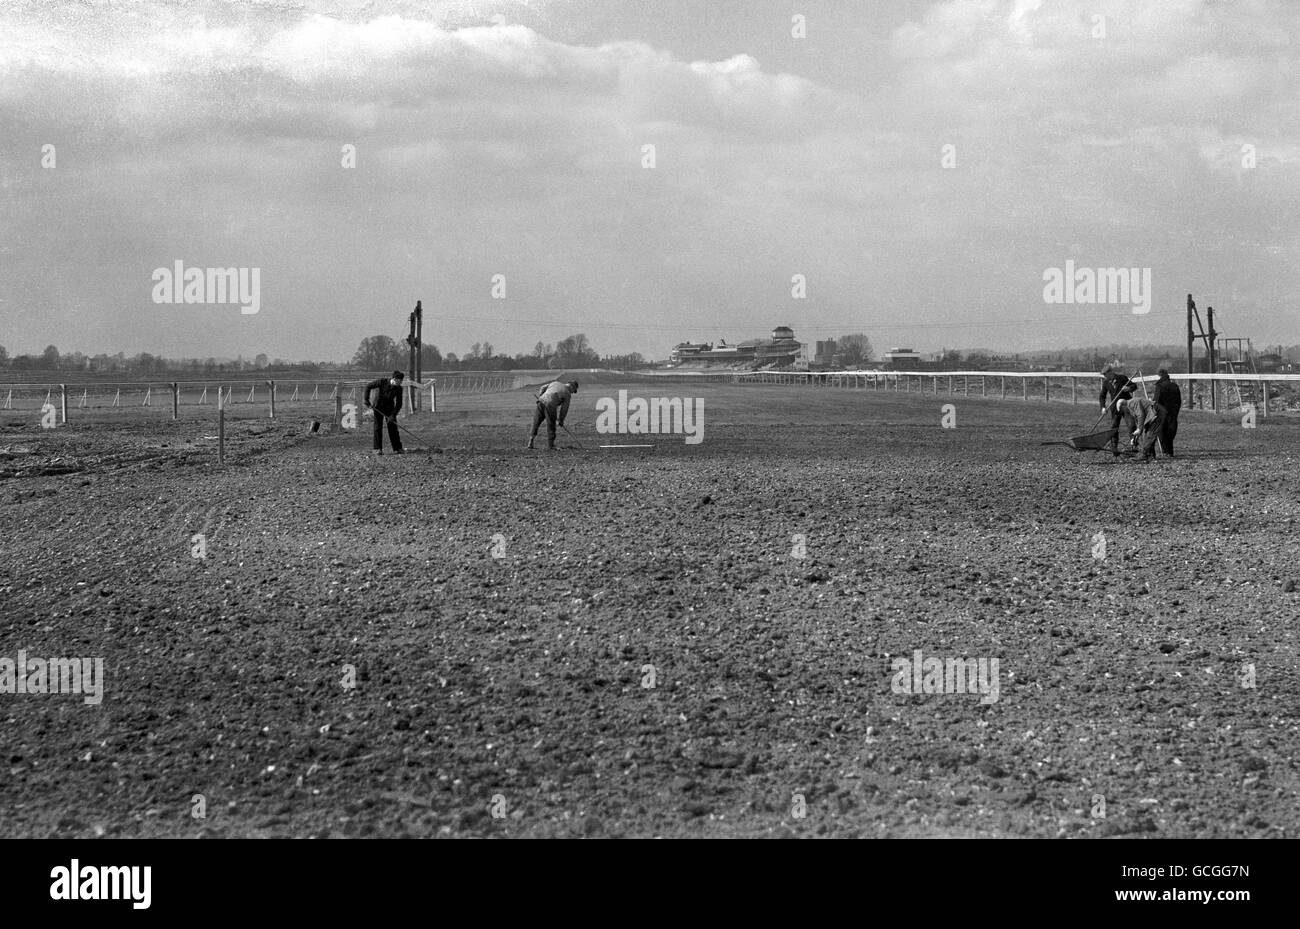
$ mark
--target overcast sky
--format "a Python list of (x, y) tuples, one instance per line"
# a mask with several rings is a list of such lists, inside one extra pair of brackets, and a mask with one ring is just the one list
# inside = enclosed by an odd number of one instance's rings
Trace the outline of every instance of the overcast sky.
[[(784, 323), (805, 340), (864, 330), (876, 346), (1033, 348), (1182, 338), (1185, 295), (1215, 306), (1220, 329), (1264, 343), (1296, 343), (1300, 262), (1300, 3), (1256, 0), (975, 0), (946, 3), (828, 0), (631, 0), (499, 2), (4, 2), (0, 4), (0, 341), (13, 355), (55, 344), (65, 351), (346, 359), (367, 334), (403, 335), (408, 310), (424, 300), (427, 340), (456, 353), (483, 339), (512, 354), (581, 330), (601, 353), (635, 351), (662, 359), (677, 340), (750, 339)], [(1044, 271), (1070, 261), (1084, 268), (1151, 267), (1153, 304), (1145, 316), (1124, 305), (1045, 304)], [(152, 272), (181, 260), (186, 266), (260, 268), (261, 307), (155, 304)], [(807, 298), (791, 297), (794, 274), (806, 276)], [(356, 145), (355, 169), (342, 167), (344, 145)], [(492, 297), (496, 274), (505, 275), (505, 299)], [(643, 167), (643, 145), (654, 145), (654, 168)]]

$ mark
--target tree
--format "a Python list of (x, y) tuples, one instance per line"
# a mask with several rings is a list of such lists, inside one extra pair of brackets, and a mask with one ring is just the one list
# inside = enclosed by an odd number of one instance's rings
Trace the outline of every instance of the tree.
[(363, 339), (351, 363), (367, 371), (375, 371), (394, 367), (394, 359), (400, 362), (401, 350), (397, 344), (392, 338), (382, 335), (376, 335)]
[(260, 369), (268, 367), (268, 356), (264, 353), (259, 353), (255, 359), (255, 366)]
[(870, 341), (865, 334), (860, 332), (839, 337), (836, 341), (837, 350), (843, 357), (843, 363), (846, 368), (855, 368), (862, 364), (873, 360), (874, 351)]
[(605, 367), (616, 370), (631, 370), (646, 367), (645, 358), (639, 353), (634, 352), (624, 355), (615, 355), (605, 356), (601, 363)]
[(441, 370), (444, 364), (444, 360), (442, 355), (436, 345), (428, 344), (421, 344), (421, 364), (422, 370), (427, 371)]
[(45, 348), (41, 358), (41, 367), (49, 369), (58, 369), (60, 360), (60, 353), (56, 346), (50, 345)]
[(4, 347), (0, 345), (0, 368), (7, 366), (9, 359), (8, 353)]
[(550, 364), (548, 359), (548, 367), (592, 367), (599, 363), (599, 358), (590, 345), (585, 334), (574, 334), (560, 341), (556, 346), (556, 364)]

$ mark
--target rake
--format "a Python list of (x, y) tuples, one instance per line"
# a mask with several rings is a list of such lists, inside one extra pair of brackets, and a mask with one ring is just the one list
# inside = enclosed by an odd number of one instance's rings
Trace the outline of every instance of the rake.
[(396, 417), (385, 415), (384, 418), (388, 421), (396, 425), (400, 431), (422, 443), (425, 446), (427, 454), (432, 454), (434, 450), (430, 442), (426, 439), (401, 424)]
[(568, 428), (566, 425), (561, 424), (561, 427), (578, 446), (582, 450), (586, 451), (586, 448)]

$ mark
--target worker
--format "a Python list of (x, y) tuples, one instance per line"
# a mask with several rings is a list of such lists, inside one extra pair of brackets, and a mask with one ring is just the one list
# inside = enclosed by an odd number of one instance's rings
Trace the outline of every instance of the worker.
[(536, 406), (533, 425), (527, 448), (532, 449), (542, 421), (546, 420), (548, 431), (548, 449), (555, 450), (556, 428), (557, 420), (560, 427), (564, 426), (572, 397), (578, 390), (578, 382), (574, 380), (566, 383), (558, 380), (548, 385), (536, 399)]
[(1116, 405), (1121, 415), (1131, 429), (1132, 440), (1140, 444), (1143, 462), (1155, 460), (1155, 446), (1160, 436), (1165, 418), (1165, 409), (1153, 401), (1143, 398), (1120, 399)]
[[(365, 408), (374, 412), (373, 449), (376, 455), (383, 455), (383, 424), (387, 422), (388, 434), (393, 454), (402, 454), (403, 450), (397, 423), (397, 417), (402, 407), (402, 400), (404, 373), (396, 369), (390, 378), (379, 378), (367, 384), (364, 389), (363, 396)], [(376, 403), (371, 403), (371, 391), (377, 391)]]
[(1153, 402), (1164, 409), (1165, 417), (1160, 437), (1161, 450), (1167, 457), (1174, 457), (1174, 441), (1178, 427), (1178, 418), (1181, 407), (1181, 393), (1179, 387), (1170, 379), (1168, 371), (1162, 368), (1158, 372), (1158, 378), (1152, 396)]
[(1120, 400), (1132, 398), (1135, 387), (1134, 382), (1125, 375), (1115, 370), (1113, 365), (1107, 363), (1100, 372), (1103, 382), (1099, 398), (1099, 404), (1103, 415), (1109, 406), (1112, 412), (1110, 428), (1116, 431), (1116, 435), (1107, 446), (1112, 448), (1113, 455), (1117, 457), (1120, 453), (1118, 449), (1118, 431), (1122, 418), (1118, 405)]

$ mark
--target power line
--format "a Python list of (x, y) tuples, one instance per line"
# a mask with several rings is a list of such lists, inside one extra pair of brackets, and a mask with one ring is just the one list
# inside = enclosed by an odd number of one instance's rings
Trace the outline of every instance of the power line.
[[(1089, 316), (1076, 316), (1055, 320), (1038, 317), (1006, 320), (936, 323), (867, 324), (862, 321), (834, 325), (800, 326), (800, 331), (819, 332), (841, 332), (852, 331), (868, 326), (874, 330), (986, 328), (993, 326), (1016, 326), (1041, 323), (1045, 324), (1082, 323), (1104, 320), (1128, 319), (1135, 315), (1130, 312)], [(480, 316), (441, 315), (430, 318), (442, 321), (459, 321), (485, 323), (508, 323), (567, 330), (580, 329), (647, 330), (681, 332), (713, 332), (729, 324), (723, 323), (704, 326), (699, 325), (607, 323), (587, 321), (554, 322), (536, 319), (499, 317), (490, 319)], [(1139, 314), (1151, 318), (1173, 318), (1182, 316), (1180, 311)]]

